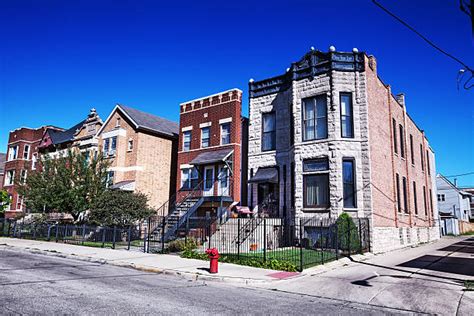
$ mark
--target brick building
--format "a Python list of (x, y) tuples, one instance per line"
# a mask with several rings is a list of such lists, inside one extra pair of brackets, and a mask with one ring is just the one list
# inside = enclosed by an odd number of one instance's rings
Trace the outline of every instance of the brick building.
[(6, 155), (5, 153), (0, 153), (0, 189), (2, 189), (3, 188), (4, 178), (5, 169)]
[(178, 199), (183, 198), (194, 191), (195, 205), (196, 214), (204, 216), (207, 212), (211, 215), (215, 215), (220, 207), (225, 208), (239, 204), (242, 200), (246, 201), (246, 171), (247, 119), (242, 117), (241, 113), (242, 91), (235, 89), (234, 89), (186, 102), (180, 104), (180, 135), (179, 139), (177, 183)]
[(146, 194), (149, 199), (149, 205), (157, 209), (164, 204), (175, 191), (176, 183), (176, 170), (178, 134), (178, 125), (174, 122), (123, 105), (117, 104), (98, 132), (97, 136), (99, 149), (106, 158), (110, 160), (111, 164), (108, 174), (109, 188), (134, 191)]
[(7, 155), (5, 165), (5, 173), (3, 181), (4, 189), (11, 195), (12, 199), (11, 203), (5, 213), (5, 218), (13, 218), (27, 211), (22, 197), (17, 194), (16, 187), (16, 180), (20, 181), (25, 180), (29, 172), (36, 169), (38, 160), (38, 148), (44, 133), (48, 130), (61, 130), (61, 129), (49, 126), (43, 126), (35, 129), (31, 128), (23, 127), (10, 132), (9, 137)]
[(67, 130), (57, 129), (48, 129), (44, 134), (39, 145), (40, 154), (47, 154), (51, 157), (57, 157), (61, 155), (66, 155), (68, 150), (77, 150), (92, 156), (96, 154), (98, 150), (98, 141), (96, 135), (103, 123), (95, 109), (91, 109), (86, 119), (83, 120)]
[(289, 219), (312, 217), (335, 218), (344, 211), (356, 218), (370, 218), (372, 250), (376, 252), (384, 251), (439, 238), (436, 207), (435, 163), (434, 154), (424, 133), (408, 115), (403, 94), (393, 95), (390, 86), (383, 83), (378, 74), (375, 57), (357, 52), (337, 52), (332, 46), (329, 52), (311, 50), (299, 61), (292, 64), (285, 74), (260, 81), (250, 81), (249, 127), (249, 204), (253, 207), (269, 200), (276, 204), (275, 214)]

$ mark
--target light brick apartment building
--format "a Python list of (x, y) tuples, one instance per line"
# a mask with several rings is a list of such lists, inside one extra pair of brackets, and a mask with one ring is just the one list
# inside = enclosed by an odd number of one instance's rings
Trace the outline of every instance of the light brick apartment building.
[(204, 216), (207, 212), (214, 217), (219, 207), (231, 207), (238, 204), (243, 200), (247, 202), (246, 176), (247, 152), (247, 128), (248, 120), (241, 115), (242, 90), (233, 89), (186, 102), (180, 104), (180, 135), (179, 139), (177, 183), (178, 199), (186, 197), (193, 190), (198, 192), (194, 193), (195, 201), (199, 201), (199, 206), (196, 210), (197, 215)]
[(149, 205), (157, 209), (174, 194), (176, 186), (176, 171), (178, 132), (178, 124), (174, 122), (123, 105), (117, 104), (98, 132), (97, 137), (99, 141), (99, 149), (104, 156), (109, 159), (111, 164), (108, 174), (109, 187), (113, 189), (129, 190), (146, 194), (149, 199)]
[(390, 86), (384, 83), (378, 75), (376, 59), (356, 50), (352, 52), (338, 52), (332, 46), (328, 52), (312, 50), (290, 66), (285, 74), (258, 81), (250, 80), (249, 126), (249, 203), (252, 207), (271, 197), (275, 200), (278, 215), (291, 219), (315, 217), (336, 218), (344, 211), (354, 217), (369, 218), (371, 229), (371, 250), (377, 253), (439, 238), (436, 200), (435, 169), (435, 159), (425, 134), (408, 115), (403, 94), (393, 95)]
[(26, 180), (28, 173), (37, 168), (39, 146), (44, 133), (49, 130), (57, 130), (61, 131), (61, 129), (50, 126), (43, 126), (38, 128), (34, 128), (22, 127), (10, 132), (9, 136), (7, 153), (5, 165), (5, 173), (3, 181), (3, 187), (10, 195), (12, 200), (5, 213), (5, 218), (13, 218), (20, 215), (26, 211), (26, 206), (22, 197), (17, 192), (16, 180)]

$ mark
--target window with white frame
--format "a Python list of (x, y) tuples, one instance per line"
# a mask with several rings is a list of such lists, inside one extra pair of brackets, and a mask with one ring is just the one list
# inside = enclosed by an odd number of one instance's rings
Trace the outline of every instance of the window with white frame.
[(114, 175), (115, 175), (114, 171), (108, 171), (106, 177), (106, 188), (107, 188), (113, 185), (114, 181)]
[(10, 161), (18, 158), (18, 145), (14, 145), (16, 146), (11, 146), (9, 147), (8, 156), (8, 161)]
[(27, 171), (26, 169), (22, 169), (20, 173), (20, 183), (25, 184), (26, 182), (27, 175)]
[(198, 183), (199, 174), (197, 169), (198, 168), (195, 167), (191, 168), (185, 168), (181, 169), (181, 188), (184, 189), (191, 189), (195, 187)]
[(229, 123), (223, 123), (225, 124), (221, 124), (221, 145), (229, 144), (230, 142), (231, 124)]
[(344, 138), (354, 138), (353, 118), (352, 93), (340, 93), (341, 127), (341, 136)]
[(13, 185), (14, 183), (15, 174), (15, 170), (7, 170), (5, 174), (5, 178), (4, 185), (6, 186)]
[(128, 141), (127, 147), (127, 151), (132, 151), (133, 149), (133, 139), (130, 138)]
[(201, 148), (205, 148), (209, 147), (210, 143), (210, 127), (205, 127), (201, 129)]
[(29, 159), (30, 147), (31, 149), (30, 145), (26, 145), (25, 143), (24, 148), (23, 155), (23, 159), (27, 160)]
[(191, 147), (191, 131), (187, 131), (183, 132), (183, 151), (189, 151)]
[(104, 141), (103, 148), (103, 155), (106, 156), (115, 156), (117, 144), (117, 136), (113, 136), (115, 137), (106, 138)]
[(37, 153), (33, 153), (32, 157), (32, 161), (31, 168), (32, 170), (36, 170), (36, 166), (38, 157), (38, 154)]
[(305, 99), (303, 101), (303, 140), (307, 141), (308, 140), (323, 139), (328, 137), (327, 118), (327, 100), (326, 95), (321, 95), (316, 97)]
[(304, 208), (312, 208), (329, 207), (329, 164), (327, 156), (326, 158), (322, 158), (307, 160), (303, 162), (303, 188)]

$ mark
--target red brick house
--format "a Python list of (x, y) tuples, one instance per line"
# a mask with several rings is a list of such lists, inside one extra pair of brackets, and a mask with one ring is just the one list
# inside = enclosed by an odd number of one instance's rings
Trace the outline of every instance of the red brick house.
[(180, 129), (178, 154), (177, 191), (178, 200), (182, 199), (191, 194), (199, 201), (199, 207), (195, 208), (196, 214), (202, 216), (207, 214), (216, 215), (219, 209), (224, 210), (247, 200), (246, 194), (247, 190), (242, 183), (246, 183), (247, 148), (247, 119), (242, 117), (241, 112), (242, 91), (235, 89), (227, 91), (182, 103), (180, 107)]
[(38, 148), (44, 133), (48, 130), (62, 130), (58, 128), (49, 126), (43, 126), (35, 129), (33, 128), (23, 127), (10, 132), (8, 143), (8, 148), (5, 166), (5, 173), (3, 181), (3, 188), (11, 195), (12, 199), (11, 203), (5, 213), (5, 218), (13, 218), (25, 212), (26, 208), (22, 197), (16, 192), (16, 180), (22, 181), (26, 180), (29, 172), (36, 169), (38, 158)]

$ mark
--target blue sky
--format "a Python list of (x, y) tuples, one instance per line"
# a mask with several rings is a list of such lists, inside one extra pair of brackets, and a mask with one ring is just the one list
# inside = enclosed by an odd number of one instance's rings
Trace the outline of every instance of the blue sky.
[[(178, 121), (178, 103), (194, 98), (236, 87), (244, 90), (244, 114), (247, 115), (247, 85), (250, 78), (261, 79), (283, 73), (290, 63), (297, 60), (312, 47), (326, 51), (331, 44), (339, 50), (350, 51), (354, 47), (377, 57), (379, 74), (395, 93), (405, 92), (408, 112), (426, 133), (436, 153), (438, 171), (446, 175), (459, 174), (474, 171), (474, 88), (468, 91), (456, 87), (458, 64), (437, 52), (369, 1), (177, 1), (166, 3), (159, 1), (48, 1), (5, 0), (0, 2), (0, 150), (5, 152), (9, 131), (20, 126), (36, 127), (46, 123), (68, 128), (83, 119), (91, 107), (95, 107), (104, 120), (117, 102)], [(474, 68), (474, 50), (469, 18), (458, 9), (458, 1), (403, 0), (399, 1), (379, 1), (441, 46)], [(457, 179), (461, 185), (474, 185), (474, 175)]]

